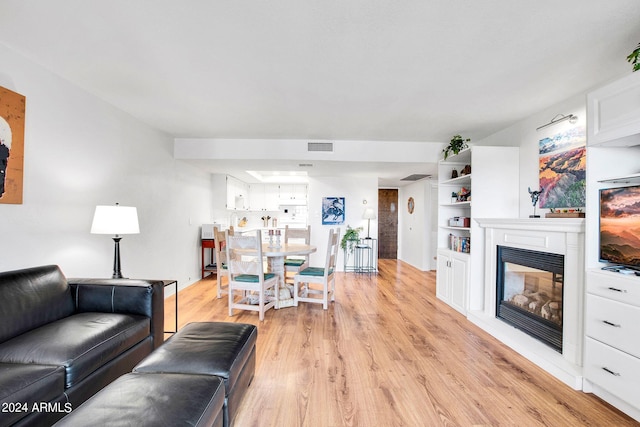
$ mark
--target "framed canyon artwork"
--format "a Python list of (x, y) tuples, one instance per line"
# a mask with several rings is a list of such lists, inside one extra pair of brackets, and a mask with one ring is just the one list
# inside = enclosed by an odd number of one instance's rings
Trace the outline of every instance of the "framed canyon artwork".
[(23, 204), (23, 177), (24, 155), (24, 139), (25, 121), (26, 101), (24, 96), (0, 86), (0, 204)]
[(586, 194), (586, 134), (584, 126), (575, 126), (543, 138), (539, 140), (539, 178), (540, 188), (545, 190), (540, 194), (539, 203), (539, 208), (580, 208), (585, 206)]

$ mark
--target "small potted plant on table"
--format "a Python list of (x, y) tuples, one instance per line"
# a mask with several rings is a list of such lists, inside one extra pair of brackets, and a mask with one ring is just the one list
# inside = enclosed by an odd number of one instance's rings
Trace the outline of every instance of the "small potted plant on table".
[(358, 234), (364, 229), (361, 227), (353, 228), (348, 226), (342, 238), (340, 246), (344, 251), (345, 255), (344, 263), (346, 272), (347, 268), (349, 255), (353, 253), (355, 247), (358, 243), (360, 239)]

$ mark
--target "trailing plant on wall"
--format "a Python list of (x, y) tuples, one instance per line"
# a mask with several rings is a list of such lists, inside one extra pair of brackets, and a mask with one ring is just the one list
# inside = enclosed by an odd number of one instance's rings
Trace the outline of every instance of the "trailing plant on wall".
[(443, 149), (444, 157), (445, 161), (450, 154), (458, 154), (462, 149), (467, 148), (467, 143), (470, 142), (470, 138), (463, 139), (461, 135), (454, 135), (450, 141), (449, 145)]
[(640, 43), (639, 43), (635, 50), (629, 55), (627, 57), (627, 61), (633, 65), (633, 70), (634, 72), (640, 70)]

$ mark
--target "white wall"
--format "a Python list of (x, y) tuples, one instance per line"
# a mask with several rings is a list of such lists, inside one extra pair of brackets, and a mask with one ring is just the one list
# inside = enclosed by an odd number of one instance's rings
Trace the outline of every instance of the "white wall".
[(109, 236), (89, 234), (93, 213), (96, 205), (117, 203), (138, 207), (141, 234), (124, 236), (121, 245), (123, 275), (137, 278), (169, 278), (179, 280), (181, 287), (199, 278), (199, 224), (209, 222), (211, 201), (209, 175), (173, 159), (173, 138), (155, 130), (0, 45), (1, 66), (0, 85), (26, 96), (26, 119), (23, 205), (0, 204), (0, 233), (2, 240), (0, 247), (0, 271), (47, 264), (58, 264), (67, 276), (111, 277), (113, 261), (113, 242)]
[[(586, 125), (586, 94), (580, 94), (558, 104), (552, 106), (505, 129), (477, 142), (478, 145), (499, 146), (520, 146), (519, 173), (519, 200), (519, 218), (526, 218), (533, 213), (533, 206), (528, 191), (528, 186), (533, 190), (539, 189), (539, 165), (538, 161), (539, 155), (539, 140), (546, 136), (546, 132), (558, 133), (569, 126)], [(578, 122), (572, 125), (567, 121), (547, 127), (545, 130), (535, 131), (538, 127), (551, 121), (558, 114), (574, 114), (578, 116)], [(536, 213), (542, 217), (549, 210), (536, 207)], [(500, 164), (496, 164), (496, 168), (500, 168)]]
[[(399, 228), (398, 232), (399, 238), (398, 258), (419, 269), (424, 271), (435, 268), (432, 261), (435, 254), (436, 243), (433, 231), (434, 225), (437, 221), (437, 210), (434, 211), (432, 193), (437, 191), (431, 180), (421, 180), (399, 189)], [(413, 197), (415, 204), (414, 214), (409, 214), (407, 204), (409, 197)]]
[[(350, 179), (331, 177), (313, 177), (309, 179), (308, 196), (309, 222), (312, 231), (311, 240), (313, 245), (317, 246), (317, 252), (311, 255), (310, 264), (316, 266), (323, 266), (325, 261), (329, 229), (339, 227), (341, 240), (347, 227), (363, 227), (363, 232), (359, 233), (361, 237), (366, 237), (367, 227), (367, 220), (362, 218), (365, 208), (372, 207), (377, 213), (378, 205), (378, 187), (377, 178), (364, 178)], [(322, 225), (322, 218), (321, 209), (323, 197), (345, 197), (345, 223), (338, 226)], [(370, 235), (373, 239), (378, 237), (378, 227), (377, 220), (371, 220)], [(342, 271), (344, 263), (343, 253), (341, 249), (338, 261), (338, 270)], [(366, 199), (367, 203), (363, 204)]]
[[(536, 128), (548, 122), (558, 114), (574, 114), (578, 116), (578, 124), (586, 124), (586, 93), (577, 95), (556, 105), (552, 106), (537, 114), (519, 122), (478, 142), (479, 145), (505, 145), (510, 142), (520, 146), (519, 176), (520, 182), (519, 196), (520, 200), (519, 217), (526, 218), (534, 211), (527, 189), (530, 185), (532, 189), (538, 184), (538, 142), (543, 135)], [(635, 173), (640, 170), (640, 146), (624, 148), (598, 147), (587, 147), (587, 157), (586, 172), (587, 178), (585, 255), (587, 268), (599, 268), (597, 243), (598, 239), (599, 209), (598, 190), (612, 184), (598, 183), (598, 180)], [(557, 132), (571, 125), (564, 121), (563, 123), (550, 126), (548, 130)], [(537, 213), (543, 217), (548, 210), (538, 208)]]

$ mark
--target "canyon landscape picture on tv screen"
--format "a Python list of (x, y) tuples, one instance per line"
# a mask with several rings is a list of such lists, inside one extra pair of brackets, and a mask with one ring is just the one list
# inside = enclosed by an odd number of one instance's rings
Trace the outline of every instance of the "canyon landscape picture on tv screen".
[(615, 264), (640, 268), (640, 186), (625, 187), (604, 189), (600, 191), (600, 260)]

